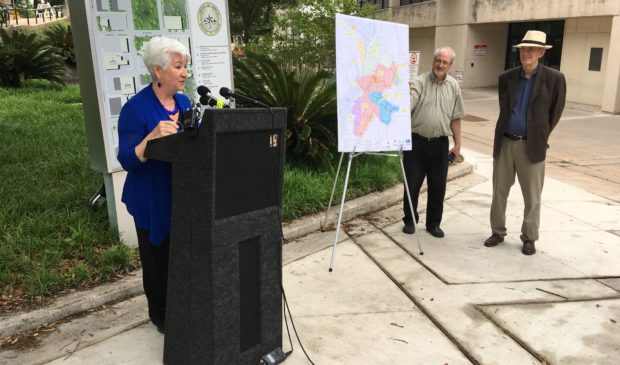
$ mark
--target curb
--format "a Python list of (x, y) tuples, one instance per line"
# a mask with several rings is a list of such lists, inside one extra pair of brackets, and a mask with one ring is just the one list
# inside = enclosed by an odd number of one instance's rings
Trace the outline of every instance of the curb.
[[(75, 292), (59, 298), (45, 307), (32, 311), (0, 318), (0, 339), (34, 329), (44, 324), (51, 323), (76, 314), (87, 311), (110, 302), (143, 293), (141, 269), (115, 282), (104, 284), (87, 291)], [(345, 202), (342, 221), (348, 221), (358, 216), (368, 214), (396, 204), (402, 200), (403, 192), (402, 186), (400, 183), (383, 191), (373, 193)], [(325, 216), (324, 212), (301, 218), (292, 222), (283, 224), (283, 232), (285, 239), (291, 241), (321, 229), (321, 224)], [(448, 173), (448, 182), (472, 173), (475, 166), (466, 162), (450, 166)], [(340, 204), (332, 206), (326, 225), (335, 224)], [(422, 186), (421, 193), (426, 191), (426, 185)], [(340, 198), (335, 196), (334, 202)], [(287, 248), (285, 244), (283, 250)]]

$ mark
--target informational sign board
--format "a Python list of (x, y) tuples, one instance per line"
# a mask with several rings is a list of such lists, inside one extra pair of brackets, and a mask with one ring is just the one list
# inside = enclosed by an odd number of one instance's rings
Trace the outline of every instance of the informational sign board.
[(164, 36), (176, 39), (187, 46), (193, 58), (188, 66), (188, 77), (184, 92), (191, 99), (195, 97), (195, 90), (198, 85), (207, 85), (215, 95), (221, 86), (233, 87), (231, 52), (229, 46), (229, 26), (227, 0), (87, 0), (86, 12), (96, 84), (98, 97), (102, 132), (106, 158), (107, 171), (100, 171), (106, 173), (122, 170), (117, 158), (118, 142), (117, 126), (120, 110), (127, 100), (152, 82), (151, 77), (142, 60), (143, 45), (153, 36)]
[(419, 66), (421, 54), (421, 51), (415, 50), (417, 51), (410, 51), (409, 54), (409, 74), (410, 80), (414, 80), (418, 75), (419, 71)]
[(393, 151), (411, 149), (411, 127), (409, 83), (409, 30), (407, 25), (336, 14), (336, 56), (338, 123), (338, 152)]

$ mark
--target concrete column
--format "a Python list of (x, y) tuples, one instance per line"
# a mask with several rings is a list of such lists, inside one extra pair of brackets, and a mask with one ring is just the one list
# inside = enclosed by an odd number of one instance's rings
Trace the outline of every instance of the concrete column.
[(435, 48), (446, 46), (449, 46), (453, 48), (456, 54), (456, 58), (450, 72), (458, 79), (462, 76), (463, 80), (462, 86), (466, 86), (467, 84), (464, 73), (466, 69), (465, 65), (467, 46), (470, 28), (469, 25), (463, 24), (464, 25), (444, 26), (437, 26), (435, 33)]
[(620, 113), (620, 16), (615, 16), (613, 19), (610, 39), (609, 52), (606, 59), (607, 63), (604, 87), (603, 98), (601, 107), (602, 111), (613, 113)]

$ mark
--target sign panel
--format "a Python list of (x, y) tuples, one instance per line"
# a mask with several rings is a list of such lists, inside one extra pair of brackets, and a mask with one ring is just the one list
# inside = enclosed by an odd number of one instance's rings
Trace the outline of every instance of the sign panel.
[(487, 45), (485, 44), (477, 44), (475, 45), (474, 46), (474, 56), (486, 56), (487, 54)]
[(409, 86), (409, 30), (407, 25), (336, 14), (336, 57), (338, 120), (338, 152), (393, 151), (411, 149), (411, 118)]

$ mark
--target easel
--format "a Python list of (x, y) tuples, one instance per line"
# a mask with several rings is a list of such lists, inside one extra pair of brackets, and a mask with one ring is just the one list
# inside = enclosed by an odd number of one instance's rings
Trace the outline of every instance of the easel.
[[(423, 255), (423, 251), (421, 245), (416, 224), (416, 221), (411, 198), (404, 167), (402, 151), (402, 145), (397, 154), (392, 153), (370, 152), (360, 152), (356, 153), (354, 148), (352, 152), (349, 152), (349, 159), (346, 172), (344, 185), (338, 217), (336, 229), (336, 236), (333, 243), (331, 260), (330, 261), (329, 272), (333, 272), (333, 266), (337, 242), (339, 237), (340, 229), (347, 189), (351, 165), (354, 158), (363, 154), (386, 156), (393, 157), (399, 157), (401, 169), (403, 175), (404, 183), (411, 212), (415, 229), (415, 234), (420, 255)], [(321, 230), (322, 232), (326, 224), (333, 199), (343, 159), (345, 152), (342, 152), (340, 158), (328, 206), (326, 212), (325, 220), (321, 223)]]

